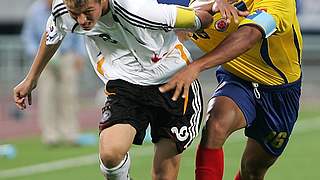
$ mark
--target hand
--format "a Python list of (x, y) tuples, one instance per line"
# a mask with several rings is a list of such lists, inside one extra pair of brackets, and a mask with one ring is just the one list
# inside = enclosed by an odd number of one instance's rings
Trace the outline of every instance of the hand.
[(242, 17), (249, 15), (249, 12), (247, 11), (239, 11), (231, 4), (237, 1), (235, 0), (217, 0), (213, 1), (196, 1), (194, 2), (189, 6), (197, 10), (207, 11), (208, 12), (212, 14), (214, 14), (218, 12), (220, 12), (222, 17), (223, 18), (227, 19), (227, 23), (230, 23), (231, 21), (232, 16), (233, 16), (235, 23), (239, 23), (239, 16), (243, 16)]
[(160, 92), (164, 93), (169, 91), (175, 89), (175, 91), (173, 96), (171, 99), (176, 102), (183, 89), (182, 99), (183, 98), (187, 97), (189, 92), (189, 88), (192, 82), (198, 78), (200, 71), (200, 69), (196, 66), (192, 64), (190, 64), (185, 68), (180, 71), (171, 78), (166, 84), (159, 87)]
[(36, 81), (30, 81), (26, 79), (25, 79), (17, 85), (14, 89), (13, 92), (13, 96), (16, 106), (21, 110), (27, 109), (26, 108), (26, 96), (29, 105), (32, 105), (32, 99), (31, 92), (36, 86)]
[(239, 22), (239, 16), (243, 16), (242, 17), (249, 15), (249, 12), (247, 11), (240, 11), (235, 8), (235, 7), (231, 4), (237, 1), (235, 0), (215, 0), (215, 1), (212, 6), (212, 12), (215, 13), (220, 12), (222, 18), (227, 19), (227, 23), (230, 23), (233, 15), (234, 21), (237, 25)]

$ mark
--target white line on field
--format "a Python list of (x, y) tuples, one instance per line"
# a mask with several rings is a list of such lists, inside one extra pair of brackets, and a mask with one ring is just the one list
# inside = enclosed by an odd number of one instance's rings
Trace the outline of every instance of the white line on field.
[[(69, 168), (77, 167), (94, 164), (97, 164), (98, 169), (98, 154), (91, 154), (89, 155), (61, 160), (33, 165), (0, 171), (0, 179), (8, 178), (26, 176), (41, 173), (53, 171)], [(297, 122), (295, 129), (293, 134), (299, 134), (316, 130), (319, 130), (320, 126), (320, 117), (315, 117), (317, 118), (312, 118)], [(136, 157), (149, 155), (153, 153), (153, 146), (146, 146), (142, 148), (134, 148), (131, 150), (132, 154)], [(238, 131), (232, 135), (232, 136), (228, 141), (228, 143), (236, 143), (246, 139), (243, 135), (242, 136), (243, 131)], [(195, 148), (192, 145), (191, 148)]]

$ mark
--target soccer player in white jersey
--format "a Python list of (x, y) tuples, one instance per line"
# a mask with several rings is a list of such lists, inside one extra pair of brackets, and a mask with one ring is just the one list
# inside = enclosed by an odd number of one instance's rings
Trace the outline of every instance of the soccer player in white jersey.
[(152, 179), (176, 179), (179, 169), (180, 155), (191, 143), (198, 133), (202, 116), (202, 99), (200, 86), (197, 80), (193, 82), (189, 95), (176, 101), (171, 100), (172, 92), (161, 94), (158, 89), (161, 84), (166, 83), (171, 76), (192, 61), (188, 52), (180, 42), (172, 30), (176, 28), (195, 30), (206, 27), (212, 22), (212, 17), (208, 12), (212, 11), (212, 3), (208, 5), (208, 11), (188, 9), (172, 5), (162, 5), (153, 0), (55, 0), (52, 9), (52, 14), (48, 20), (46, 30), (40, 43), (40, 47), (29, 72), (23, 81), (14, 88), (14, 99), (17, 106), (21, 109), (25, 109), (27, 102), (31, 105), (31, 92), (36, 86), (39, 76), (52, 56), (56, 51), (67, 32), (85, 35), (87, 39), (86, 43), (91, 62), (97, 74), (106, 84), (106, 92), (107, 96), (100, 123), (100, 147), (99, 151), (101, 171), (108, 180), (128, 180), (129, 176), (130, 159), (128, 154), (131, 144), (142, 144), (146, 128), (150, 123), (152, 140), (155, 146), (155, 152), (152, 171)]

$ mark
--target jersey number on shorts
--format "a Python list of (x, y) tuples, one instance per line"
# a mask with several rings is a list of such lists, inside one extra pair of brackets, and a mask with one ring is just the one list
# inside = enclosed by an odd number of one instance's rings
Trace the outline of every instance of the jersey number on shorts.
[(272, 131), (267, 137), (267, 139), (271, 144), (274, 148), (280, 148), (283, 144), (284, 143), (286, 138), (287, 138), (287, 132), (278, 132)]
[(172, 127), (171, 130), (171, 132), (175, 134), (178, 140), (182, 142), (183, 141), (184, 141), (188, 138), (189, 134), (187, 130), (187, 128), (188, 127), (184, 126), (180, 128), (180, 130), (176, 127)]

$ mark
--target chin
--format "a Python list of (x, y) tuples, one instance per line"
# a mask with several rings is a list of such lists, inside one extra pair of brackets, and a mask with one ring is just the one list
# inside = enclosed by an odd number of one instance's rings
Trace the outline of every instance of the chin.
[(82, 27), (82, 29), (86, 31), (90, 31), (93, 27)]

